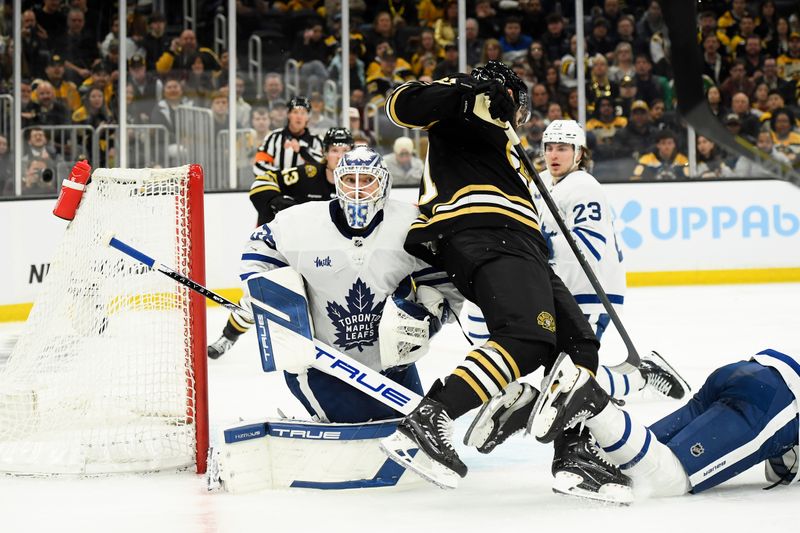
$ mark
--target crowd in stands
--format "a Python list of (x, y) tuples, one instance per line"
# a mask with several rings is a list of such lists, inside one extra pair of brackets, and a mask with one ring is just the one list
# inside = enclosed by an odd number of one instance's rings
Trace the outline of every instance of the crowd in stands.
[[(542, 131), (552, 119), (578, 118), (577, 61), (586, 65), (587, 134), (597, 175), (620, 180), (672, 179), (688, 175), (685, 124), (677, 117), (669, 36), (658, 2), (646, 0), (584, 0), (585, 58), (577, 58), (574, 2), (567, 0), (468, 0), (465, 38), (468, 69), (496, 59), (509, 64), (529, 86), (534, 117), (520, 131), (533, 158), (539, 157)], [(121, 48), (116, 7), (98, 0), (30, 0), (22, 2), (22, 125), (25, 136), (25, 176), (31, 175), (31, 191), (47, 187), (32, 178), (43, 174), (37, 167), (81, 155), (67, 153), (49, 137), (51, 126), (72, 125), (99, 126), (118, 123), (117, 70), (122, 49), (127, 58), (127, 119), (130, 124), (160, 124), (174, 139), (176, 107), (187, 104), (211, 109), (219, 129), (227, 129), (228, 54), (211, 51), (211, 20), (222, 2), (199, 1), (204, 31), (183, 29), (182, 16), (169, 20), (147, 3), (128, 14), (128, 39)], [(704, 80), (709, 107), (730, 131), (745, 137), (762, 150), (796, 166), (800, 165), (800, 126), (798, 100), (800, 89), (800, 7), (794, 2), (775, 0), (699, 0), (697, 46), (703, 58)], [(408, 80), (432, 81), (458, 72), (458, 2), (451, 0), (350, 0), (350, 122), (356, 142), (371, 143), (390, 156), (389, 163), (403, 166), (403, 177), (396, 182), (415, 183), (426, 143), (393, 142), (403, 132), (391, 131), (377, 138), (369, 126), (378, 122), (371, 103), (380, 108), (390, 90)], [(341, 22), (339, 0), (237, 0), (239, 65), (245, 65), (248, 38), (255, 33), (264, 41), (264, 77), (260, 88), (244, 73), (236, 80), (237, 126), (254, 130), (251, 155), (269, 131), (286, 126), (288, 94), (283, 76), (285, 60), (294, 59), (300, 64), (300, 93), (310, 100), (309, 130), (321, 136), (334, 122), (324, 111), (323, 83), (333, 79), (341, 89)], [(698, 177), (768, 175), (767, 171), (722, 151), (711, 139), (697, 137)], [(7, 2), (0, 32), (0, 93), (12, 93), (12, 20)], [(0, 193), (8, 194), (11, 174), (9, 132), (0, 132)], [(113, 146), (107, 147), (105, 164), (113, 164)]]

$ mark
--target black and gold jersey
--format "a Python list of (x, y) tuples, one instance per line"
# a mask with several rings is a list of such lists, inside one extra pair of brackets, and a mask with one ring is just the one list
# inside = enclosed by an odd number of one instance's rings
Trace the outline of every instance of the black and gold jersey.
[(429, 262), (433, 262), (429, 243), (434, 243), (464, 229), (479, 227), (503, 227), (520, 230), (530, 234), (546, 249), (546, 245), (539, 228), (539, 217), (530, 194), (530, 177), (520, 163), (503, 129), (480, 118), (476, 113), (479, 99), (464, 98), (464, 93), (455, 85), (459, 75), (429, 83), (410, 81), (395, 89), (386, 100), (385, 109), (390, 120), (400, 127), (426, 129), (429, 136), (429, 145), (419, 192), (419, 216), (410, 227), (405, 246), (408, 251)]
[(315, 161), (279, 171), (271, 169), (256, 177), (250, 189), (249, 196), (251, 201), (258, 212), (258, 226), (271, 221), (276, 213), (269, 207), (270, 202), (277, 196), (290, 196), (297, 204), (317, 200), (329, 200), (335, 196), (335, 188), (333, 184), (328, 182), (326, 175), (326, 165)]

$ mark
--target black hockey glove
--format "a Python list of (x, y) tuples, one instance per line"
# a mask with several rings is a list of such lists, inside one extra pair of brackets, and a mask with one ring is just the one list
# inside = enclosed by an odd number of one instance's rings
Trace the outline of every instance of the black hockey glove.
[(485, 81), (468, 78), (462, 78), (457, 81), (457, 85), (460, 91), (465, 94), (464, 103), (462, 110), (466, 113), (471, 113), (486, 121), (503, 127), (505, 122), (514, 123), (517, 107), (513, 99), (501, 82), (494, 80)]
[(269, 209), (275, 214), (282, 210), (297, 204), (296, 200), (290, 196), (286, 195), (278, 195), (271, 199), (268, 204)]

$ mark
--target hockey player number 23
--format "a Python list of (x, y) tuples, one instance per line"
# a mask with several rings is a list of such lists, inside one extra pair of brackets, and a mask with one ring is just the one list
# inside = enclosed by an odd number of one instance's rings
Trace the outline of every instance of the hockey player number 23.
[[(599, 202), (590, 202), (587, 204), (576, 204), (573, 209), (575, 216), (574, 223), (579, 224), (586, 221), (588, 219), (595, 221), (599, 221), (601, 218), (601, 210)], [(584, 213), (588, 208), (589, 212), (585, 215)]]

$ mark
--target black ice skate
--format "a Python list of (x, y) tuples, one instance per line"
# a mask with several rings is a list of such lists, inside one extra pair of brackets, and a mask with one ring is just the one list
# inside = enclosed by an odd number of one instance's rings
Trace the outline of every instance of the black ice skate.
[(678, 400), (683, 398), (692, 390), (688, 384), (666, 361), (662, 356), (653, 350), (648, 356), (642, 356), (639, 369), (646, 382), (645, 388), (648, 388), (664, 396)]
[(597, 414), (611, 401), (610, 396), (601, 387), (586, 369), (574, 365), (568, 355), (562, 352), (557, 359), (550, 373), (542, 387), (542, 391), (535, 404), (528, 425), (528, 432), (532, 432), (539, 442), (551, 442), (566, 429), (577, 425)]
[[(465, 478), (468, 469), (458, 456), (451, 443), (452, 423), (442, 404), (428, 398), (423, 398), (417, 408), (400, 422), (396, 432), (380, 441), (380, 447), (390, 458), (402, 466), (415, 472), (422, 477), (443, 488), (456, 488), (458, 479), (454, 474)], [(430, 460), (428, 462), (414, 457), (416, 448)]]
[(218, 359), (232, 347), (238, 338), (238, 337), (231, 339), (224, 332), (215, 342), (208, 346), (207, 354), (210, 359)]
[(489, 453), (497, 446), (501, 444), (511, 436), (524, 429), (532, 411), (534, 404), (539, 392), (528, 384), (514, 381), (484, 404), (469, 428), (464, 438), (464, 444), (476, 447), (480, 453)]
[(598, 501), (627, 505), (634, 501), (630, 478), (623, 474), (617, 466), (610, 463), (592, 440), (588, 430), (571, 429), (560, 434), (555, 441), (555, 453), (552, 465), (554, 480), (552, 490), (557, 493), (585, 498)]

